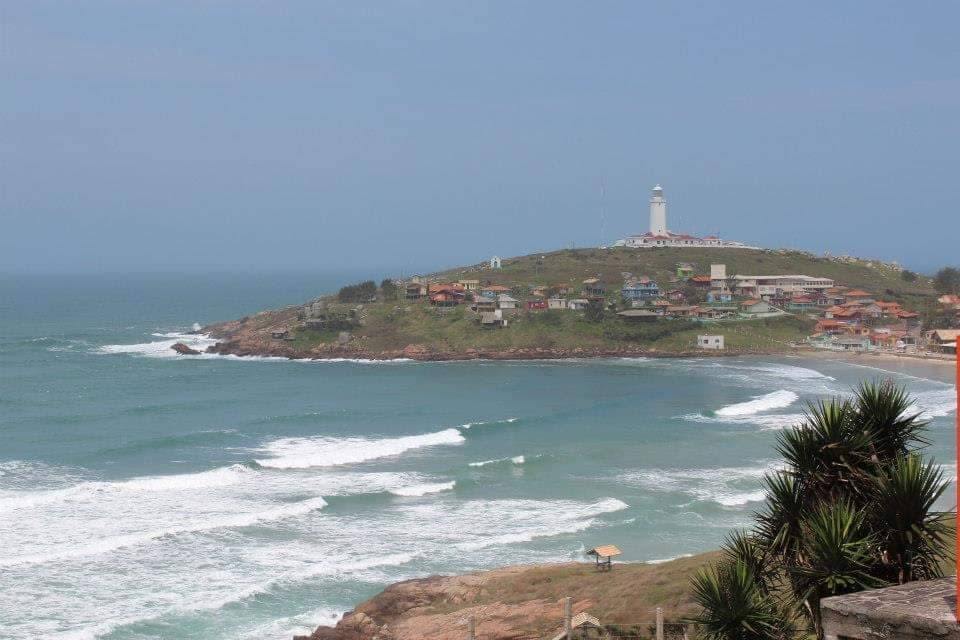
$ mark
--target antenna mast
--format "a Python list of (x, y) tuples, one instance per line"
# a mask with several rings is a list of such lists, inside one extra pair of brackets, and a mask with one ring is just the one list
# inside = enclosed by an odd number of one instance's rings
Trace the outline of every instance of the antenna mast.
[(604, 199), (605, 195), (605, 188), (604, 179), (601, 177), (600, 184), (600, 240), (599, 247), (605, 247), (605, 226), (606, 222), (605, 213), (605, 203)]

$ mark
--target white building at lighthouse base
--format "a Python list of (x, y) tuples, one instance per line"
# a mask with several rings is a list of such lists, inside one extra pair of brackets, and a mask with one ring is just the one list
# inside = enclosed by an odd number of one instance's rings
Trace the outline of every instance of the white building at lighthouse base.
[(639, 235), (632, 235), (617, 241), (613, 246), (622, 246), (634, 248), (681, 247), (759, 249), (759, 247), (752, 246), (739, 242), (726, 240), (714, 235), (699, 237), (686, 234), (677, 234), (668, 231), (664, 234), (654, 234), (649, 232)]
[(667, 204), (662, 187), (658, 184), (653, 188), (650, 202), (649, 225), (649, 231), (639, 235), (632, 235), (618, 241), (613, 245), (634, 248), (657, 248), (661, 247), (698, 248), (730, 248), (759, 249), (759, 247), (750, 246), (740, 242), (724, 240), (715, 235), (700, 237), (687, 234), (680, 234), (669, 231), (667, 227)]

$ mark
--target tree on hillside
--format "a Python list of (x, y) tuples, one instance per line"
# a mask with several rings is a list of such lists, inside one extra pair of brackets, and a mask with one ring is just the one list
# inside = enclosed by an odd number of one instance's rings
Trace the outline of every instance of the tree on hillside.
[(915, 272), (908, 270), (904, 270), (900, 273), (902, 279), (906, 282), (911, 283), (916, 281), (918, 276)]
[(955, 312), (949, 308), (940, 304), (934, 299), (930, 299), (921, 310), (921, 324), (924, 331), (939, 329), (947, 329), (952, 328), (954, 324)]
[(939, 293), (946, 294), (960, 294), (960, 269), (952, 267), (946, 267), (939, 270), (934, 277), (934, 287)]
[(603, 300), (591, 300), (586, 306), (584, 310), (584, 319), (590, 322), (602, 322), (605, 316), (605, 304)]
[[(691, 585), (703, 612), (696, 619), (714, 640), (779, 640), (792, 634), (771, 622), (774, 618), (806, 620), (822, 639), (820, 601), (825, 597), (941, 575), (940, 562), (949, 555), (946, 543), (952, 532), (941, 514), (932, 509), (948, 485), (940, 469), (917, 451), (927, 444), (924, 434), (926, 425), (912, 409), (912, 401), (902, 388), (888, 382), (861, 384), (852, 399), (836, 399), (811, 405), (801, 426), (779, 435), (777, 449), (786, 462), (785, 468), (765, 477), (767, 499), (751, 532), (737, 534), (725, 544), (723, 559), (715, 566), (700, 573)], [(730, 609), (730, 603), (740, 603), (739, 608)]]
[(387, 301), (395, 301), (398, 297), (398, 286), (391, 278), (384, 278), (380, 285), (380, 290), (384, 300)]
[(370, 280), (359, 283), (342, 287), (338, 293), (338, 301), (343, 302), (369, 302), (375, 299), (377, 290), (375, 282)]

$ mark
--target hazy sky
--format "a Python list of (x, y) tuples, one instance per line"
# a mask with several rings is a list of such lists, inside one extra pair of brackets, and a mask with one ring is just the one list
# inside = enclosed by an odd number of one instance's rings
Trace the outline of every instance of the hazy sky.
[(646, 229), (649, 190), (657, 181), (665, 187), (672, 230), (720, 234), (747, 242), (895, 259), (922, 270), (960, 261), (960, 36), (960, 5), (955, 3), (603, 2), (224, 2), (32, 1), (0, 4), (0, 271), (135, 271), (385, 267), (411, 269), (473, 262), (495, 253), (506, 256), (573, 245), (594, 245)]

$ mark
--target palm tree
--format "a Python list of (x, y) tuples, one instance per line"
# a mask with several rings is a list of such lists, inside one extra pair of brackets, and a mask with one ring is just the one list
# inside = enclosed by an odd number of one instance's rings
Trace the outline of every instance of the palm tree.
[(801, 601), (819, 637), (821, 637), (821, 623), (820, 602), (822, 598), (882, 586), (885, 582), (870, 573), (875, 540), (866, 525), (864, 512), (845, 500), (841, 500), (834, 503), (823, 504), (802, 520), (803, 558), (787, 568), (791, 579), (791, 586), (797, 599)]
[(772, 596), (762, 589), (750, 568), (741, 562), (725, 559), (717, 564), (703, 569), (692, 579), (692, 588), (695, 601), (701, 606), (702, 613), (691, 620), (701, 626), (708, 640), (779, 640), (787, 637), (788, 630), (783, 613)]
[(942, 576), (941, 562), (950, 556), (948, 544), (952, 531), (943, 514), (933, 511), (934, 505), (949, 484), (943, 479), (943, 472), (932, 461), (925, 463), (919, 454), (912, 454), (900, 458), (877, 480), (875, 507), (872, 511), (874, 529), (881, 534), (880, 547), (886, 563), (897, 569), (895, 580), (899, 583)]
[[(774, 606), (782, 612), (793, 608), (803, 611), (820, 638), (820, 600), (827, 596), (940, 575), (940, 564), (950, 553), (947, 541), (953, 531), (933, 507), (948, 486), (940, 469), (927, 461), (917, 451), (928, 443), (924, 435), (927, 424), (911, 409), (912, 401), (904, 389), (889, 382), (867, 382), (857, 388), (852, 399), (834, 399), (809, 405), (802, 425), (779, 436), (776, 448), (786, 461), (786, 467), (765, 477), (767, 499), (764, 508), (756, 515), (754, 532), (735, 534), (728, 539), (721, 564), (695, 578), (693, 589), (704, 611), (704, 625), (716, 639), (771, 637), (739, 635), (746, 624), (753, 631), (767, 629), (749, 621)], [(792, 605), (770, 605), (765, 599), (779, 596), (790, 598)], [(726, 613), (715, 608), (739, 606)]]

